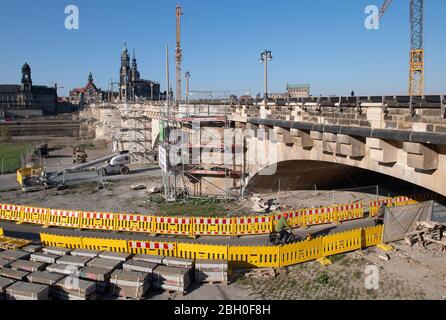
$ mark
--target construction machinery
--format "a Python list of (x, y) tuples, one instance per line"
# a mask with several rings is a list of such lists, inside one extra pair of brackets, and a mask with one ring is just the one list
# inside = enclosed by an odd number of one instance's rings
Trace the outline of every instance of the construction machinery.
[(176, 102), (178, 103), (181, 101), (182, 97), (182, 93), (181, 70), (182, 57), (181, 40), (181, 15), (183, 14), (181, 6), (177, 6), (176, 9), (176, 51), (175, 49), (176, 55)]
[(73, 163), (86, 163), (88, 156), (85, 150), (82, 146), (78, 145), (78, 146), (73, 147)]
[[(424, 96), (424, 36), (424, 0), (410, 0), (410, 14), (411, 36), (411, 44), (409, 68), (409, 87), (408, 91), (410, 96)], [(387, 10), (393, 0), (386, 0), (380, 11), (379, 18), (381, 18)]]

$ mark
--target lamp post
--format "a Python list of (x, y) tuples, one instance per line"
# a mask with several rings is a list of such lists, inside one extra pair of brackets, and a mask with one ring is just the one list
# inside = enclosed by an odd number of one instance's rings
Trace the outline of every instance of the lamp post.
[(189, 104), (189, 83), (190, 73), (188, 70), (185, 74), (186, 82), (186, 104)]
[(272, 60), (273, 58), (271, 52), (271, 51), (266, 50), (260, 54), (260, 58), (259, 62), (262, 63), (264, 63), (264, 94), (265, 104), (266, 106), (268, 95), (268, 62)]

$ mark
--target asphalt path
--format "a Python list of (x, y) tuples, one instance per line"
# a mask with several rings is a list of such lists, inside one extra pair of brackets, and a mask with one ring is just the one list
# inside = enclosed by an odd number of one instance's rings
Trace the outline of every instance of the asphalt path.
[[(199, 237), (195, 239), (180, 237), (160, 235), (161, 236), (151, 236), (147, 234), (125, 232), (105, 231), (96, 231), (60, 228), (59, 227), (43, 228), (37, 225), (25, 224), (18, 225), (16, 223), (1, 221), (0, 225), (3, 229), (6, 236), (16, 237), (33, 241), (40, 241), (39, 235), (41, 232), (59, 235), (83, 237), (88, 237), (117, 239), (140, 240), (150, 241), (169, 242), (167, 241), (218, 245), (261, 246), (270, 245), (268, 239), (268, 235), (259, 235), (235, 237), (226, 236), (204, 237)], [(293, 230), (293, 232), (298, 238), (303, 239), (309, 234), (315, 237), (347, 231), (359, 228), (370, 227), (374, 226), (374, 220), (369, 218), (344, 222), (338, 225), (332, 224), (313, 226), (307, 229), (299, 228)]]

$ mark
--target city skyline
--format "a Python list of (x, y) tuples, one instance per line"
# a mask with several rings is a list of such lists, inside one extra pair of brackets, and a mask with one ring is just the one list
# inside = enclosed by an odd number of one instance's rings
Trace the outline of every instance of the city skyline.
[[(382, 22), (380, 30), (368, 30), (364, 27), (365, 7), (371, 4), (380, 6), (383, 1), (338, 1), (334, 3), (327, 1), (281, 1), (268, 7), (265, 1), (237, 3), (233, 0), (222, 3), (211, 1), (153, 1), (149, 2), (131, 1), (122, 6), (116, 3), (76, 1), (72, 3), (63, 3), (47, 0), (37, 3), (28, 2), (25, 6), (8, 2), (0, 15), (2, 27), (0, 31), (5, 39), (5, 32), (15, 35), (8, 42), (10, 48), (3, 53), (4, 59), (1, 65), (0, 83), (19, 83), (21, 66), (26, 62), (32, 67), (34, 80), (39, 83), (62, 86), (59, 95), (68, 95), (69, 90), (86, 84), (89, 72), (93, 74), (96, 84), (104, 90), (108, 90), (110, 79), (118, 81), (121, 50), (126, 39), (130, 50), (135, 46), (142, 77), (159, 82), (165, 91), (165, 45), (169, 43), (171, 85), (174, 89), (175, 7), (178, 3), (183, 6), (184, 13), (182, 26), (183, 72), (191, 71), (190, 90), (232, 90), (249, 91), (253, 95), (263, 92), (263, 67), (258, 62), (260, 52), (266, 49), (271, 51), (274, 58), (269, 67), (269, 92), (283, 92), (287, 83), (310, 83), (314, 95), (349, 95), (352, 90), (361, 95), (407, 94), (409, 39), (409, 1), (394, 2)], [(426, 6), (425, 48), (426, 52), (426, 94), (443, 92), (442, 76), (446, 69), (441, 59), (445, 44), (437, 40), (446, 23), (439, 18), (446, 5), (437, 1), (427, 1)], [(80, 13), (80, 30), (68, 30), (64, 28), (65, 7), (71, 4), (78, 6)], [(267, 13), (273, 23), (264, 24)]]

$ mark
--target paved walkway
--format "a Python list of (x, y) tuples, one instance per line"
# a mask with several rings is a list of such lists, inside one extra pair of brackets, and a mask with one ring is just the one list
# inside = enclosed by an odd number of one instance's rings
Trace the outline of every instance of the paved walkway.
[[(162, 242), (169, 241), (193, 243), (221, 245), (239, 245), (262, 246), (269, 245), (268, 235), (263, 235), (245, 236), (237, 238), (224, 236), (212, 237), (200, 237), (194, 239), (170, 236), (163, 236), (151, 237), (146, 234), (124, 232), (100, 231), (82, 231), (74, 229), (66, 229), (55, 227), (45, 229), (35, 225), (26, 224), (18, 225), (14, 223), (1, 221), (0, 224), (4, 231), (6, 236), (21, 238), (36, 241), (40, 240), (39, 235), (41, 232), (61, 235), (104, 238), (154, 241), (158, 241)], [(374, 226), (374, 221), (371, 219), (362, 219), (345, 222), (339, 225), (330, 224), (324, 225), (314, 226), (307, 229), (303, 229), (299, 228), (294, 230), (294, 234), (303, 239), (308, 233), (314, 237), (346, 231), (354, 229)]]

